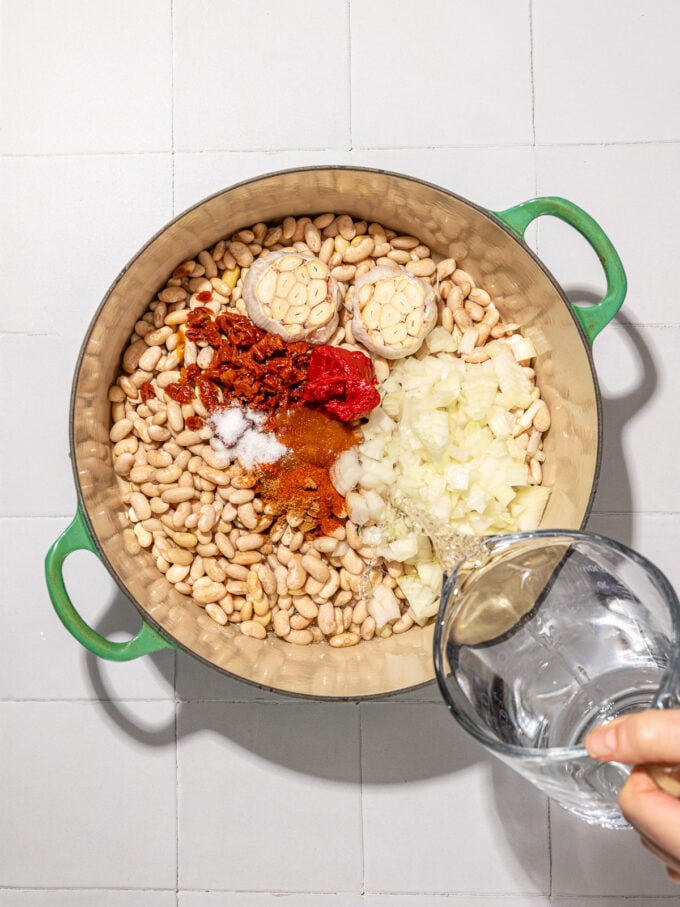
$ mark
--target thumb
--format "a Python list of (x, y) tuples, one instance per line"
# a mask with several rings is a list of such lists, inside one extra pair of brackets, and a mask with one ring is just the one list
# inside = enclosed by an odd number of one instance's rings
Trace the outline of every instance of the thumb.
[(680, 709), (650, 710), (622, 716), (588, 734), (583, 742), (590, 756), (601, 761), (616, 761), (628, 764), (655, 762), (666, 763), (680, 763)]

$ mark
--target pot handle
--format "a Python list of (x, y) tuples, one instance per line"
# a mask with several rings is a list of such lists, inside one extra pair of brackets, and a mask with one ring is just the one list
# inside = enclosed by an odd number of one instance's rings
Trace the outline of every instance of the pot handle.
[(150, 625), (143, 621), (140, 629), (135, 637), (124, 642), (111, 641), (100, 635), (83, 620), (74, 607), (67, 593), (63, 576), (63, 565), (66, 558), (76, 550), (88, 550), (100, 557), (87, 528), (81, 511), (78, 507), (73, 521), (49, 549), (45, 562), (46, 582), (51, 601), (58, 616), (68, 631), (87, 649), (99, 657), (115, 661), (127, 661), (166, 648), (175, 648), (174, 644), (166, 639)]
[(577, 230), (587, 241), (596, 253), (603, 267), (607, 282), (606, 294), (600, 302), (591, 306), (572, 306), (573, 310), (591, 345), (596, 336), (613, 318), (620, 308), (626, 295), (627, 283), (625, 272), (617, 252), (604, 231), (590, 215), (572, 202), (560, 197), (539, 197), (524, 202), (503, 211), (491, 213), (522, 239), (528, 226), (538, 216), (547, 215), (559, 218)]

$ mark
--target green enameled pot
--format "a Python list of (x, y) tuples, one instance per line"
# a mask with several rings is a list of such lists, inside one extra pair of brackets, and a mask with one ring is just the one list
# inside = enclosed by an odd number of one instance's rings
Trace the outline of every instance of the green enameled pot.
[[(489, 211), (446, 190), (408, 176), (362, 168), (324, 167), (276, 172), (243, 182), (208, 197), (172, 221), (148, 242), (120, 273), (96, 312), (84, 340), (75, 370), (70, 407), (70, 448), (79, 506), (72, 524), (52, 546), (46, 560), (47, 583), (54, 607), (67, 629), (90, 651), (106, 659), (127, 660), (168, 647), (180, 648), (220, 672), (274, 691), (313, 698), (354, 699), (383, 696), (425, 684), (433, 679), (432, 626), (345, 649), (334, 649), (324, 644), (298, 648), (273, 637), (261, 642), (244, 636), (234, 627), (220, 627), (189, 599), (177, 592), (156, 568), (151, 553), (130, 543), (130, 530), (112, 464), (108, 391), (119, 371), (122, 353), (136, 323), (175, 267), (234, 231), (259, 221), (276, 222), (289, 215), (343, 212), (418, 237), (443, 257), (452, 257), (491, 294), (507, 322), (517, 322), (535, 345), (537, 381), (552, 413), (552, 425), (545, 439), (544, 481), (553, 490), (540, 528), (579, 529), (586, 522), (597, 482), (601, 451), (601, 403), (591, 353), (592, 340), (619, 310), (626, 292), (625, 274), (616, 251), (597, 223), (579, 207), (561, 198), (537, 198), (500, 212)], [(586, 238), (601, 259), (607, 281), (607, 293), (598, 304), (585, 308), (572, 306), (555, 280), (522, 239), (529, 223), (546, 214), (567, 222)], [(87, 548), (101, 559), (142, 620), (139, 633), (128, 642), (113, 642), (99, 635), (74, 608), (64, 584), (62, 566), (70, 552)]]

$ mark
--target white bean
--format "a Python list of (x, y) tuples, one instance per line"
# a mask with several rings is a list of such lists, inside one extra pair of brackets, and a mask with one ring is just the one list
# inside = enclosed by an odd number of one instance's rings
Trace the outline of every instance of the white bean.
[(139, 521), (151, 518), (151, 510), (148, 499), (140, 492), (133, 492), (130, 499), (130, 503)]

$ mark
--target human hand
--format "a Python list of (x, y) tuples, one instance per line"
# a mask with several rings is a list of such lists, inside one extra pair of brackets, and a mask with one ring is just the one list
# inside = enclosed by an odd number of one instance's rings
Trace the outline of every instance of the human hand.
[(661, 790), (643, 768), (644, 764), (655, 763), (680, 764), (680, 709), (645, 711), (622, 716), (593, 731), (586, 736), (584, 744), (589, 754), (597, 760), (606, 762), (615, 761), (636, 766), (620, 792), (619, 802), (623, 815), (640, 834), (643, 845), (666, 864), (668, 874), (675, 882), (680, 882), (680, 800)]

